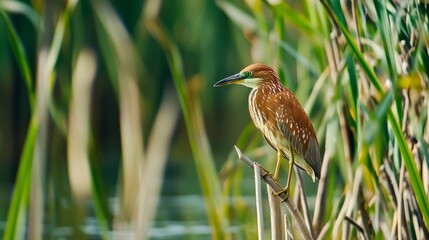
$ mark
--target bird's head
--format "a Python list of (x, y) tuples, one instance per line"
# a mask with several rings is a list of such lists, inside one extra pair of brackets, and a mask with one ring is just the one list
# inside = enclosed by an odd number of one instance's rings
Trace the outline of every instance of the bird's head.
[(240, 84), (252, 88), (257, 88), (262, 84), (271, 82), (276, 84), (279, 83), (278, 77), (274, 70), (270, 67), (266, 65), (258, 63), (250, 65), (246, 67), (238, 73), (223, 79), (214, 84), (214, 87), (218, 87), (233, 84)]

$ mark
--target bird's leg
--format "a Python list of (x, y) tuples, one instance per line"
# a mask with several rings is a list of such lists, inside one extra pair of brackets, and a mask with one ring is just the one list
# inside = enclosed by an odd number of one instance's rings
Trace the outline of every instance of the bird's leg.
[(294, 151), (291, 147), (291, 157), (289, 163), (288, 177), (287, 180), (286, 187), (282, 190), (274, 194), (278, 195), (277, 196), (283, 193), (287, 194), (286, 195), (282, 200), (283, 202), (286, 201), (289, 195), (290, 179), (291, 181), (292, 172), (294, 161), (294, 156), (293, 151)]
[(273, 179), (276, 180), (278, 179), (279, 170), (280, 170), (281, 157), (282, 153), (281, 155), (282, 151), (281, 150), (277, 150), (277, 160), (276, 167)]

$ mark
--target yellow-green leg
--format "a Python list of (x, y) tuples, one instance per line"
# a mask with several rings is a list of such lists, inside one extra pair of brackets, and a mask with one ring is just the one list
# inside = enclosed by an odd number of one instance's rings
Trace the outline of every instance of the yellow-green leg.
[(282, 151), (281, 150), (277, 150), (277, 160), (276, 167), (273, 179), (276, 180), (278, 179), (278, 176), (280, 168), (281, 159), (282, 155)]
[(291, 152), (291, 157), (289, 163), (288, 177), (287, 180), (286, 187), (282, 190), (276, 193), (277, 196), (283, 193), (287, 194), (286, 195), (283, 199), (282, 197), (282, 201), (286, 201), (289, 195), (289, 191), (290, 181), (292, 175), (292, 171), (294, 162), (294, 158), (293, 149), (291, 149), (290, 154)]

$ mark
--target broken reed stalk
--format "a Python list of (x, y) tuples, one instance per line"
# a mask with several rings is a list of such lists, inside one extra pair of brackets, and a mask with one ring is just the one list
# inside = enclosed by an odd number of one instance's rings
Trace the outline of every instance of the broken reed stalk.
[(297, 166), (294, 166), (294, 171), (297, 178), (297, 182), (298, 182), (300, 188), (299, 195), (300, 199), (300, 203), (302, 208), (304, 219), (307, 225), (311, 232), (313, 237), (315, 236), (314, 232), (312, 231), (315, 230), (310, 227), (312, 226), (307, 200), (307, 198), (305, 194), (305, 189), (303, 184), (301, 175), (300, 171)]
[(261, 184), (261, 180), (259, 177), (260, 167), (258, 164), (254, 163), (253, 170), (254, 168), (255, 192), (256, 198), (257, 218), (258, 238), (258, 240), (260, 240), (264, 239), (264, 225), (263, 220), (262, 203)]
[[(269, 202), (270, 215), (271, 233), (271, 239), (284, 239), (282, 235), (283, 235), (283, 227), (287, 230), (287, 225), (283, 225), (282, 221), (282, 217), (281, 204), (280, 199), (275, 195), (275, 191), (269, 186), (267, 184), (267, 194)], [(259, 176), (260, 172), (261, 171), (259, 171), (257, 178), (262, 178)], [(254, 162), (254, 165), (258, 165), (258, 164)]]
[[(311, 232), (306, 225), (304, 219), (298, 209), (290, 198), (288, 198), (284, 201), (283, 201), (291, 214), (295, 224), (301, 235), (303, 239), (314, 239), (311, 234)], [(250, 168), (254, 168), (254, 164), (259, 165), (260, 169), (259, 175), (263, 181), (264, 181), (271, 187), (274, 192), (278, 192), (283, 189), (281, 185), (273, 179), (269, 172), (267, 171), (257, 163), (252, 161), (246, 156), (245, 156), (237, 146), (234, 146), (240, 160), (247, 164)], [(277, 196), (282, 199), (286, 196), (285, 193), (282, 193)]]
[(345, 220), (350, 224), (355, 227), (362, 236), (364, 240), (367, 240), (367, 238), (363, 227), (361, 226), (355, 221), (351, 218), (347, 216), (345, 216), (344, 219)]

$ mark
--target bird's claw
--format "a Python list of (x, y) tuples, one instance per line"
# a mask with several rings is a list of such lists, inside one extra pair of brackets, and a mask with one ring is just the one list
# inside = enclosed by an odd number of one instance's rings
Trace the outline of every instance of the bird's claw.
[(272, 173), (269, 172), (265, 170), (265, 172), (262, 176), (261, 174), (261, 179), (263, 179), (267, 176), (270, 176), (272, 179), (273, 177)]
[(285, 195), (285, 196), (281, 198), (282, 202), (284, 202), (288, 199), (289, 195), (289, 189), (287, 188), (282, 189), (281, 191), (274, 193), (276, 196), (279, 196), (284, 193)]
[(267, 176), (271, 176), (269, 177), (273, 178), (273, 174), (271, 173), (267, 170), (261, 166), (259, 167), (264, 170), (265, 173), (262, 175), (261, 174), (261, 179), (263, 179)]

